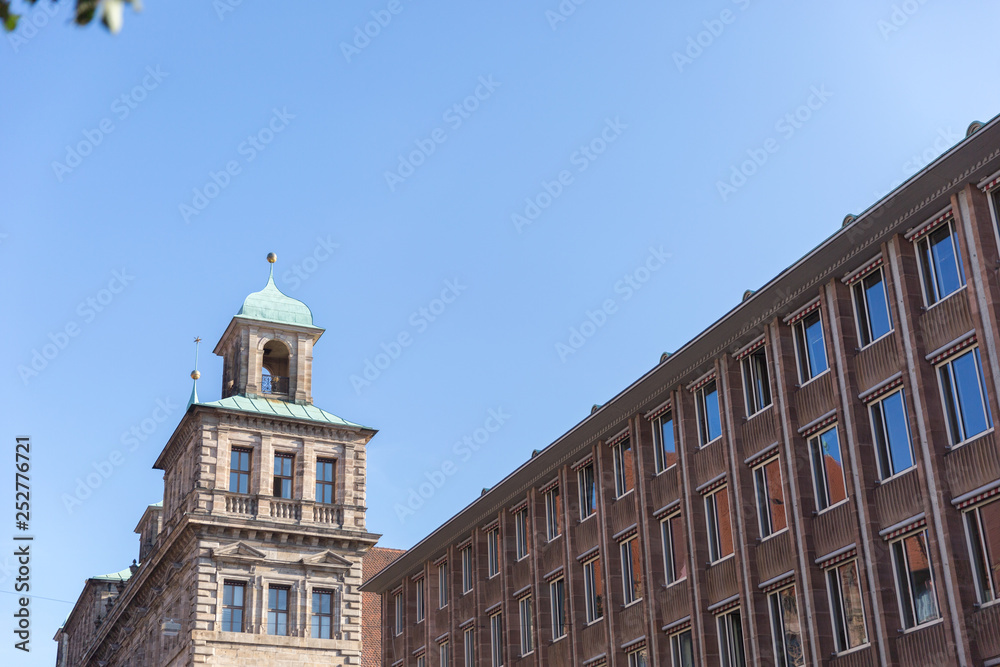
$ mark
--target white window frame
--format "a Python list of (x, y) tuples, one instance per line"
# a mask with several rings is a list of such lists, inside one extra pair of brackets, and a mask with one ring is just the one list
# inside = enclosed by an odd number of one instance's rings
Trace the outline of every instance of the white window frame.
[(450, 667), (450, 644), (448, 640), (441, 641), (438, 646), (439, 660), (439, 667)]
[[(758, 525), (762, 541), (784, 532), (788, 529), (788, 521), (787, 506), (785, 506), (783, 481), (779, 457), (774, 456), (755, 466), (752, 471), (754, 483), (755, 501), (758, 517)], [(767, 495), (767, 505), (770, 510), (773, 500), (770, 494), (769, 480), (767, 478), (767, 466), (777, 461), (778, 483), (782, 493), (782, 510), (785, 514), (785, 527), (775, 531), (770, 512), (766, 517), (761, 515), (761, 488), (758, 470), (764, 481), (765, 487), (764, 491)]]
[(503, 636), (502, 613), (498, 612), (489, 616), (490, 628), (491, 654), (491, 663), (492, 667), (503, 667)]
[[(596, 514), (597, 506), (597, 485), (596, 470), (592, 461), (580, 467), (577, 472), (578, 486), (580, 497), (580, 520), (582, 521)], [(586, 475), (589, 470), (590, 476), (590, 483), (594, 493), (588, 493)], [(590, 505), (590, 513), (584, 513), (588, 505)]]
[[(967, 282), (964, 270), (964, 260), (961, 255), (961, 248), (958, 242), (958, 231), (953, 218), (933, 230), (923, 235), (913, 243), (917, 262), (922, 294), (923, 294), (925, 307), (929, 309), (945, 300), (949, 297), (960, 292), (967, 286)], [(938, 266), (930, 266), (934, 272), (929, 281), (925, 271), (923, 259), (924, 245), (929, 243), (930, 235), (936, 233), (942, 227), (949, 227), (949, 235), (952, 245), (952, 249), (955, 254), (960, 286), (953, 291), (944, 295), (937, 294), (936, 279)], [(933, 295), (928, 292), (928, 282), (936, 286)]]
[[(737, 607), (716, 617), (721, 667), (746, 667), (746, 641), (744, 635), (742, 623), (742, 607)], [(739, 614), (739, 626), (742, 645), (740, 646), (739, 656), (743, 659), (737, 662), (736, 658), (735, 647), (730, 644), (730, 632), (733, 623), (732, 617)]]
[(487, 531), (488, 579), (498, 575), (500, 571), (500, 566), (499, 562), (500, 558), (499, 549), (499, 526), (498, 526)]
[(448, 562), (446, 561), (437, 567), (438, 574), (439, 610), (448, 606)]
[[(1000, 575), (996, 580), (987, 573), (987, 581), (983, 582), (983, 574), (978, 563), (982, 563), (983, 568), (989, 567), (984, 559), (989, 556), (989, 552), (984, 542), (984, 526), (981, 512), (982, 508), (995, 503), (1000, 503), (1000, 496), (995, 496), (988, 501), (967, 509), (963, 511), (963, 522), (965, 529), (967, 546), (969, 550), (969, 559), (972, 566), (976, 586), (977, 600), (980, 606), (992, 605), (1000, 602)], [(970, 524), (973, 520), (976, 525), (976, 536), (971, 533)], [(978, 556), (973, 552), (978, 552)]]
[(519, 561), (528, 557), (530, 549), (528, 527), (528, 515), (527, 506), (514, 513), (515, 525), (515, 550), (516, 560)]
[[(696, 416), (699, 438), (699, 447), (704, 448), (721, 438), (724, 430), (722, 424), (722, 413), (720, 396), (721, 390), (717, 377), (704, 384), (695, 391)], [(709, 413), (707, 405), (707, 388), (710, 386), (714, 387), (715, 393), (716, 408), (719, 416), (719, 434), (711, 438), (709, 420)]]
[[(825, 512), (849, 500), (850, 496), (846, 481), (846, 471), (844, 470), (843, 447), (841, 442), (837, 423), (829, 427), (807, 436), (807, 448), (812, 474), (812, 484), (814, 488), (814, 494), (817, 501), (817, 514)], [(824, 487), (821, 491), (816, 485), (818, 480), (813, 445), (814, 440), (819, 441), (821, 437), (831, 431), (836, 431), (838, 451), (840, 455), (841, 471), (844, 482), (845, 498), (834, 502), (830, 493), (829, 482), (824, 471), (823, 479)]]
[(465, 665), (475, 665), (476, 648), (475, 641), (474, 628), (470, 627), (463, 632), (463, 648), (465, 661)]
[(547, 540), (552, 541), (561, 535), (559, 516), (559, 511), (560, 487), (557, 485), (545, 493), (546, 527)]
[(659, 474), (677, 465), (677, 460), (673, 463), (669, 465), (666, 464), (666, 453), (662, 434), (664, 421), (669, 421), (673, 443), (675, 458), (677, 450), (677, 441), (676, 434), (673, 423), (673, 415), (672, 410), (669, 410), (656, 418), (653, 423), (654, 457), (655, 473)]
[(628, 667), (648, 667), (649, 662), (648, 659), (648, 652), (645, 646), (641, 648), (630, 651), (627, 655)]
[(670, 642), (671, 663), (672, 667), (695, 667), (694, 659), (689, 665), (683, 664), (681, 652), (680, 639), (685, 634), (690, 635), (689, 640), (691, 644), (692, 654), (694, 656), (694, 638), (692, 629), (690, 627), (682, 631), (674, 633), (669, 636)]
[(471, 544), (461, 549), (462, 571), (463, 595), (473, 590), (474, 583), (473, 557)]
[(613, 468), (615, 487), (615, 499), (623, 497), (634, 490), (634, 474), (632, 488), (626, 488), (627, 484), (627, 476), (626, 463), (624, 459), (627, 444), (628, 446), (628, 451), (632, 452), (633, 465), (635, 453), (632, 447), (630, 438), (626, 437), (612, 447)]
[(404, 627), (404, 616), (403, 597), (401, 592), (394, 594), (394, 607), (395, 621), (394, 626), (395, 636), (399, 636), (402, 634)]
[(422, 576), (414, 582), (416, 613), (416, 623), (419, 623), (423, 621), (425, 617), (425, 597), (424, 592), (425, 584), (425, 580)]
[(416, 659), (416, 667), (426, 667), (426, 654), (420, 654)]
[[(854, 309), (859, 344), (859, 349), (864, 349), (885, 337), (891, 335), (895, 329), (895, 324), (889, 303), (889, 295), (886, 283), (886, 277), (882, 265), (859, 279), (851, 285), (852, 301)], [(885, 295), (886, 315), (889, 322), (889, 330), (875, 338), (872, 328), (871, 315), (871, 308), (865, 287), (865, 281), (876, 275), (880, 275), (883, 294)]]
[[(633, 579), (634, 572), (633, 568), (634, 564), (633, 562), (632, 543), (638, 544), (638, 535), (620, 541), (620, 548), (622, 571), (623, 598), (626, 607), (641, 601), (643, 597), (641, 592), (636, 598), (635, 594), (635, 582)], [(639, 584), (642, 585), (641, 579)]]
[[(936, 579), (934, 572), (934, 564), (930, 557), (930, 544), (928, 530), (925, 528), (919, 531), (905, 535), (891, 541), (889, 545), (892, 559), (892, 565), (898, 608), (904, 632), (939, 622), (943, 617), (937, 592)], [(905, 584), (909, 593), (909, 598), (911, 606), (910, 612), (913, 619), (913, 625), (906, 625), (906, 615), (902, 593), (901, 583), (899, 579), (899, 564), (896, 545), (916, 536), (922, 536), (928, 552), (928, 566), (937, 614), (935, 618), (929, 619), (921, 623), (917, 618), (917, 603), (908, 578)], [(906, 573), (910, 573), (908, 559), (905, 548), (903, 548), (904, 565)]]
[[(681, 512), (675, 512), (662, 518), (660, 522), (661, 526), (661, 539), (664, 556), (664, 571), (665, 585), (669, 587), (687, 578), (687, 573), (680, 577), (677, 574), (678, 570), (676, 560), (676, 553), (674, 547), (675, 537), (673, 533), (672, 521), (681, 518)], [(679, 539), (684, 539), (683, 534)]]
[(709, 548), (710, 564), (715, 564), (732, 556), (735, 551), (735, 542), (733, 546), (734, 552), (725, 555), (721, 554), (722, 549), (721, 534), (719, 527), (718, 503), (716, 497), (721, 490), (727, 490), (727, 502), (730, 506), (729, 511), (730, 530), (732, 533), (732, 500), (728, 491), (728, 485), (723, 485), (704, 495), (707, 535), (709, 542)]
[(596, 591), (596, 583), (601, 574), (599, 571), (600, 559), (598, 557), (587, 560), (583, 563), (584, 579), (584, 590), (587, 625), (592, 624), (604, 618), (604, 599), (598, 599)]
[[(877, 464), (881, 483), (916, 468), (917, 463), (909, 423), (908, 409), (903, 386), (881, 397), (868, 403), (868, 409), (876, 455)], [(889, 442), (887, 422), (884, 402), (899, 393), (902, 402), (904, 423), (910, 455), (911, 462), (910, 466), (897, 470), (891, 455), (892, 451)], [(876, 427), (875, 411), (878, 410), (882, 426), (881, 435)], [(884, 470), (882, 447), (885, 447), (884, 456), (892, 470)]]
[(534, 653), (534, 637), (533, 639), (534, 628), (532, 606), (532, 595), (527, 595), (518, 600), (520, 639), (520, 655), (523, 657)]
[[(941, 361), (935, 367), (938, 382), (939, 392), (949, 435), (950, 444), (949, 448), (954, 449), (980, 437), (993, 430), (992, 411), (985, 385), (985, 374), (982, 364), (979, 346), (975, 345), (965, 349)], [(955, 373), (952, 364), (959, 359), (969, 354), (973, 354), (976, 362), (976, 368), (980, 398), (986, 414), (987, 428), (977, 433), (970, 435), (966, 433), (962, 418), (964, 414), (960, 409), (961, 405), (956, 392)], [(962, 433), (958, 434), (953, 432), (949, 409), (949, 405), (954, 410)], [(947, 367), (952, 391), (946, 393), (942, 377), (945, 367)], [(961, 435), (961, 439), (955, 440)]]
[[(830, 370), (829, 355), (826, 343), (825, 328), (822, 315), (822, 307), (817, 309), (801, 318), (792, 325), (794, 346), (796, 353), (796, 365), (800, 386), (804, 386)], [(819, 323), (824, 356), (823, 361), (826, 367), (820, 371), (814, 371), (814, 361), (809, 354), (805, 331), (805, 322), (813, 317), (814, 314), (817, 318)], [(803, 375), (807, 367), (809, 376)]]
[[(560, 577), (553, 580), (549, 583), (552, 629), (553, 642), (567, 636), (566, 627), (566, 598), (565, 577)], [(559, 621), (557, 625), (557, 618)]]
[[(870, 640), (868, 634), (867, 620), (862, 597), (860, 573), (858, 565), (858, 560), (854, 558), (846, 562), (838, 563), (824, 570), (830, 612), (835, 650), (837, 654), (846, 653), (870, 645)], [(850, 646), (850, 638), (847, 631), (848, 623), (846, 616), (844, 600), (844, 593), (839, 574), (840, 569), (851, 566), (855, 571), (855, 580), (858, 586), (858, 597), (863, 602), (860, 606), (865, 632), (865, 640), (856, 646)], [(837, 624), (838, 620), (843, 629), (845, 646), (841, 647)], [(836, 592), (832, 586), (832, 580), (836, 582)]]
[[(800, 667), (789, 660), (789, 649), (786, 640), (784, 610), (780, 603), (780, 595), (791, 589), (796, 603), (796, 611), (798, 615), (798, 599), (795, 584), (774, 590), (768, 594), (768, 605), (774, 655), (776, 659), (775, 667)], [(780, 654), (784, 656), (784, 664), (778, 664), (777, 659), (780, 647)], [(775, 631), (780, 624), (781, 633), (778, 637)], [(799, 635), (801, 644), (803, 634), (801, 629)], [(776, 603), (779, 617), (776, 619)], [(804, 667), (805, 661), (799, 664)]]
[[(773, 400), (770, 384), (770, 371), (768, 365), (768, 359), (765, 345), (746, 355), (740, 360), (741, 374), (743, 385), (747, 418), (753, 417), (772, 406)], [(754, 357), (760, 355), (764, 357), (763, 366), (764, 378), (759, 378), (760, 370), (754, 362)], [(766, 397), (760, 397), (761, 405), (757, 405), (758, 398), (755, 391), (758, 381), (766, 390)]]

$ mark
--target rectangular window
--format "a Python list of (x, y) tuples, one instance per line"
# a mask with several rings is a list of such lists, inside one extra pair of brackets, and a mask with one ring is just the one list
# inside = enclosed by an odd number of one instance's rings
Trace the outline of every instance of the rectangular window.
[(686, 578), (688, 569), (687, 548), (680, 512), (668, 518), (664, 518), (661, 522), (661, 534), (664, 552), (665, 580), (667, 585), (671, 584)]
[(566, 635), (566, 616), (565, 581), (562, 577), (551, 582), (549, 586), (550, 590), (551, 611), (552, 625), (552, 634), (553, 640), (558, 639)]
[(450, 646), (448, 641), (444, 641), (439, 644), (439, 667), (450, 667)]
[(228, 632), (244, 632), (244, 626), (243, 622), (245, 602), (245, 583), (229, 582), (224, 583), (223, 601), (222, 624), (222, 630)]
[(866, 644), (868, 641), (858, 569), (857, 559), (827, 570), (826, 575), (828, 592), (830, 603), (836, 651), (843, 652)]
[(931, 306), (955, 292), (965, 285), (964, 271), (956, 233), (951, 220), (923, 237), (917, 241), (916, 247), (924, 291), (926, 305)]
[(418, 623), (424, 620), (425, 613), (424, 602), (424, 588), (425, 584), (423, 576), (414, 583), (416, 608), (416, 622)]
[(711, 562), (714, 563), (732, 554), (733, 550), (733, 538), (727, 487), (723, 486), (716, 491), (705, 496), (706, 511), (710, 557)]
[(992, 422), (983, 375), (979, 348), (976, 347), (941, 364), (938, 368), (940, 381), (952, 445), (960, 444), (991, 428)]
[(890, 332), (892, 328), (892, 324), (882, 268), (880, 268), (854, 283), (852, 288), (859, 336), (862, 348), (866, 346)]
[(502, 615), (499, 613), (490, 616), (491, 648), (491, 661), (492, 667), (502, 667), (503, 663), (503, 636)]
[(717, 617), (718, 632), (722, 667), (746, 667), (746, 663), (743, 640), (741, 616), (739, 608)]
[(251, 461), (251, 450), (239, 449), (233, 448), (231, 453), (229, 492), (240, 493), (245, 494), (249, 493), (249, 484)]
[(289, 587), (268, 586), (268, 634), (273, 635), (288, 636), (288, 601)]
[(717, 385), (716, 381), (712, 380), (695, 392), (697, 419), (700, 445), (704, 446), (721, 436), (721, 418)]
[(642, 598), (642, 576), (640, 551), (637, 536), (622, 542), (620, 546), (621, 551), (624, 601), (628, 605)]
[(800, 624), (795, 594), (795, 587), (791, 586), (769, 594), (769, 602), (776, 667), (801, 667), (805, 665), (805, 656), (800, 633)]
[(519, 600), (520, 653), (521, 657), (527, 655), (533, 652), (534, 648), (533, 643), (533, 618), (531, 606), (532, 598), (529, 594)]
[(745, 394), (747, 415), (751, 416), (771, 405), (772, 401), (769, 382), (769, 376), (765, 349), (762, 347), (743, 358), (741, 363)]
[(779, 458), (774, 458), (754, 469), (754, 475), (760, 534), (763, 539), (783, 530), (787, 527), (787, 522), (780, 471)]
[(321, 459), (317, 461), (316, 478), (316, 502), (327, 504), (334, 504), (336, 501), (335, 488), (335, 479), (336, 463), (332, 460), (325, 460)]
[(417, 662), (416, 667), (426, 667), (426, 658), (424, 654), (422, 654), (417, 657)]
[(820, 313), (817, 309), (794, 324), (794, 335), (798, 364), (800, 382), (804, 384), (821, 373), (826, 371), (828, 367)]
[(672, 635), (670, 639), (672, 663), (672, 667), (695, 667), (692, 634), (691, 629), (683, 632)]
[(603, 590), (602, 581), (600, 573), (600, 559), (596, 558), (583, 563), (584, 575), (584, 590), (586, 606), (586, 617), (588, 624), (603, 618)]
[(527, 508), (519, 510), (515, 515), (515, 543), (516, 559), (520, 560), (528, 555), (529, 547), (528, 518)]
[(908, 425), (905, 400), (903, 390), (901, 389), (871, 404), (869, 408), (880, 475), (880, 479), (884, 480), (914, 466), (914, 459)]
[(578, 470), (578, 481), (580, 497), (580, 517), (582, 521), (596, 512), (596, 491), (594, 467), (593, 463), (589, 463)]
[(293, 461), (293, 456), (284, 454), (275, 454), (274, 461), (273, 496), (277, 498), (288, 499), (292, 499)]
[(647, 651), (644, 647), (635, 651), (633, 651), (627, 654), (628, 662), (628, 667), (647, 667), (648, 663), (648, 656)]
[(443, 608), (447, 606), (448, 602), (448, 564), (445, 562), (438, 566), (438, 578), (439, 600), (439, 608)]
[(817, 510), (821, 511), (846, 499), (847, 493), (837, 428), (834, 427), (817, 435), (813, 436), (808, 440), (817, 506)]
[(394, 622), (395, 635), (397, 636), (403, 633), (404, 615), (403, 598), (401, 593), (394, 595), (394, 611), (395, 615)]
[(499, 573), (499, 528), (495, 528), (487, 532), (488, 577), (493, 577)]
[(561, 500), (559, 487), (557, 486), (545, 494), (546, 526), (547, 539), (550, 541), (561, 535)]
[(474, 628), (469, 628), (464, 631), (464, 648), (465, 666), (470, 667), (475, 665), (476, 648), (474, 641)]
[(311, 638), (328, 639), (333, 638), (334, 599), (335, 595), (333, 591), (318, 590), (314, 590), (312, 594)]
[(677, 464), (677, 456), (672, 414), (668, 412), (657, 419), (653, 428), (655, 469), (657, 473), (661, 472)]
[(467, 546), (461, 551), (462, 568), (463, 594), (467, 593), (473, 589), (473, 561), (472, 546)]
[(964, 513), (971, 557), (979, 601), (984, 604), (1000, 598), (1000, 500), (995, 500)]
[(633, 453), (630, 439), (626, 439), (616, 444), (612, 449), (615, 486), (616, 498), (621, 497), (634, 488), (635, 476), (633, 461)]
[(898, 597), (904, 628), (912, 628), (934, 620), (940, 617), (926, 530), (892, 543), (892, 554), (896, 577)]

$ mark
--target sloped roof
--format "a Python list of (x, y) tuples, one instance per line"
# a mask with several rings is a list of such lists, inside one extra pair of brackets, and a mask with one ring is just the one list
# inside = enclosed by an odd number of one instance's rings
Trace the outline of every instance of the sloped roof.
[(273, 282), (273, 270), (263, 290), (252, 293), (246, 298), (237, 316), (255, 320), (309, 327), (314, 327), (311, 309), (304, 303), (286, 295), (279, 290)]
[(286, 417), (355, 428), (367, 429), (368, 427), (347, 421), (335, 415), (310, 404), (300, 404), (264, 398), (253, 398), (243, 395), (235, 395), (215, 401), (195, 404), (200, 406), (211, 407), (260, 414), (269, 416)]

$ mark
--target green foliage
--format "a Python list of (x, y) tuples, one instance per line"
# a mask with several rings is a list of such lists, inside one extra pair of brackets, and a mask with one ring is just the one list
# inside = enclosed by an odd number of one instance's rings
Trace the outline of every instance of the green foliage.
[[(81, 27), (90, 24), (96, 15), (100, 14), (102, 23), (111, 33), (117, 33), (121, 28), (123, 20), (123, 11), (125, 3), (131, 5), (136, 12), (141, 11), (141, 0), (75, 0), (74, 22)], [(10, 32), (15, 30), (21, 15), (11, 12), (11, 0), (0, 0), (0, 21), (5, 31)], [(39, 0), (24, 0), (33, 6)], [(51, 0), (52, 3), (59, 0)]]

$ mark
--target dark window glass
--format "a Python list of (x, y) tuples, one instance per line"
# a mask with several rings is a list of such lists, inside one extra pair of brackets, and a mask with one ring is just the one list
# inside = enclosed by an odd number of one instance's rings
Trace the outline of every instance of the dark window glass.
[(998, 599), (1000, 595), (1000, 500), (996, 500), (969, 511), (965, 515), (974, 572), (980, 603), (986, 603)]
[(224, 585), (223, 602), (222, 630), (229, 632), (244, 632), (243, 618), (245, 603), (245, 584), (227, 582)]
[(800, 381), (804, 383), (828, 369), (820, 314), (818, 309), (805, 317), (795, 324), (796, 344), (799, 363)]
[(316, 484), (316, 501), (320, 503), (333, 504), (336, 502), (335, 488), (335, 480), (336, 466), (335, 461), (321, 459), (317, 461)]
[(288, 499), (292, 498), (293, 463), (293, 457), (289, 455), (277, 454), (274, 459), (274, 473), (273, 496), (279, 498)]
[(334, 595), (333, 591), (313, 591), (312, 598), (311, 633), (311, 638), (330, 639), (333, 637)]
[(719, 400), (716, 381), (713, 380), (697, 391), (696, 399), (697, 415), (699, 424), (700, 444), (703, 446), (721, 436), (721, 421), (719, 405)]
[(236, 449), (232, 449), (231, 454), (229, 490), (232, 492), (245, 494), (249, 493), (249, 485), (251, 454), (250, 450)]
[(919, 240), (917, 244), (925, 293), (928, 306), (933, 305), (961, 288), (965, 283), (964, 273), (956, 236), (951, 222), (939, 227)]
[(672, 413), (667, 413), (659, 418), (654, 432), (655, 448), (655, 460), (656, 472), (660, 472), (676, 464), (677, 458), (674, 429), (673, 424)]
[(765, 350), (761, 348), (746, 356), (742, 361), (742, 367), (747, 414), (749, 416), (753, 415), (767, 407), (771, 404), (771, 397), (766, 355)]
[(881, 268), (856, 282), (853, 287), (856, 312), (861, 345), (865, 346), (878, 339), (892, 330), (892, 326), (882, 269)]
[(905, 400), (902, 389), (879, 401), (873, 403), (870, 408), (876, 451), (878, 457), (881, 479), (885, 479), (912, 467), (914, 463), (906, 414)]
[(288, 599), (289, 589), (284, 587), (279, 587), (269, 586), (268, 591), (268, 634), (284, 636), (288, 636)]
[(580, 512), (581, 520), (587, 518), (596, 512), (596, 489), (593, 463), (588, 463), (579, 470), (578, 475), (580, 498)]
[(992, 427), (992, 421), (983, 376), (979, 348), (977, 347), (939, 366), (939, 372), (953, 446), (965, 441)]
[(896, 572), (899, 602), (905, 628), (911, 628), (939, 618), (938, 604), (927, 539), (925, 531), (892, 543), (892, 551)]

